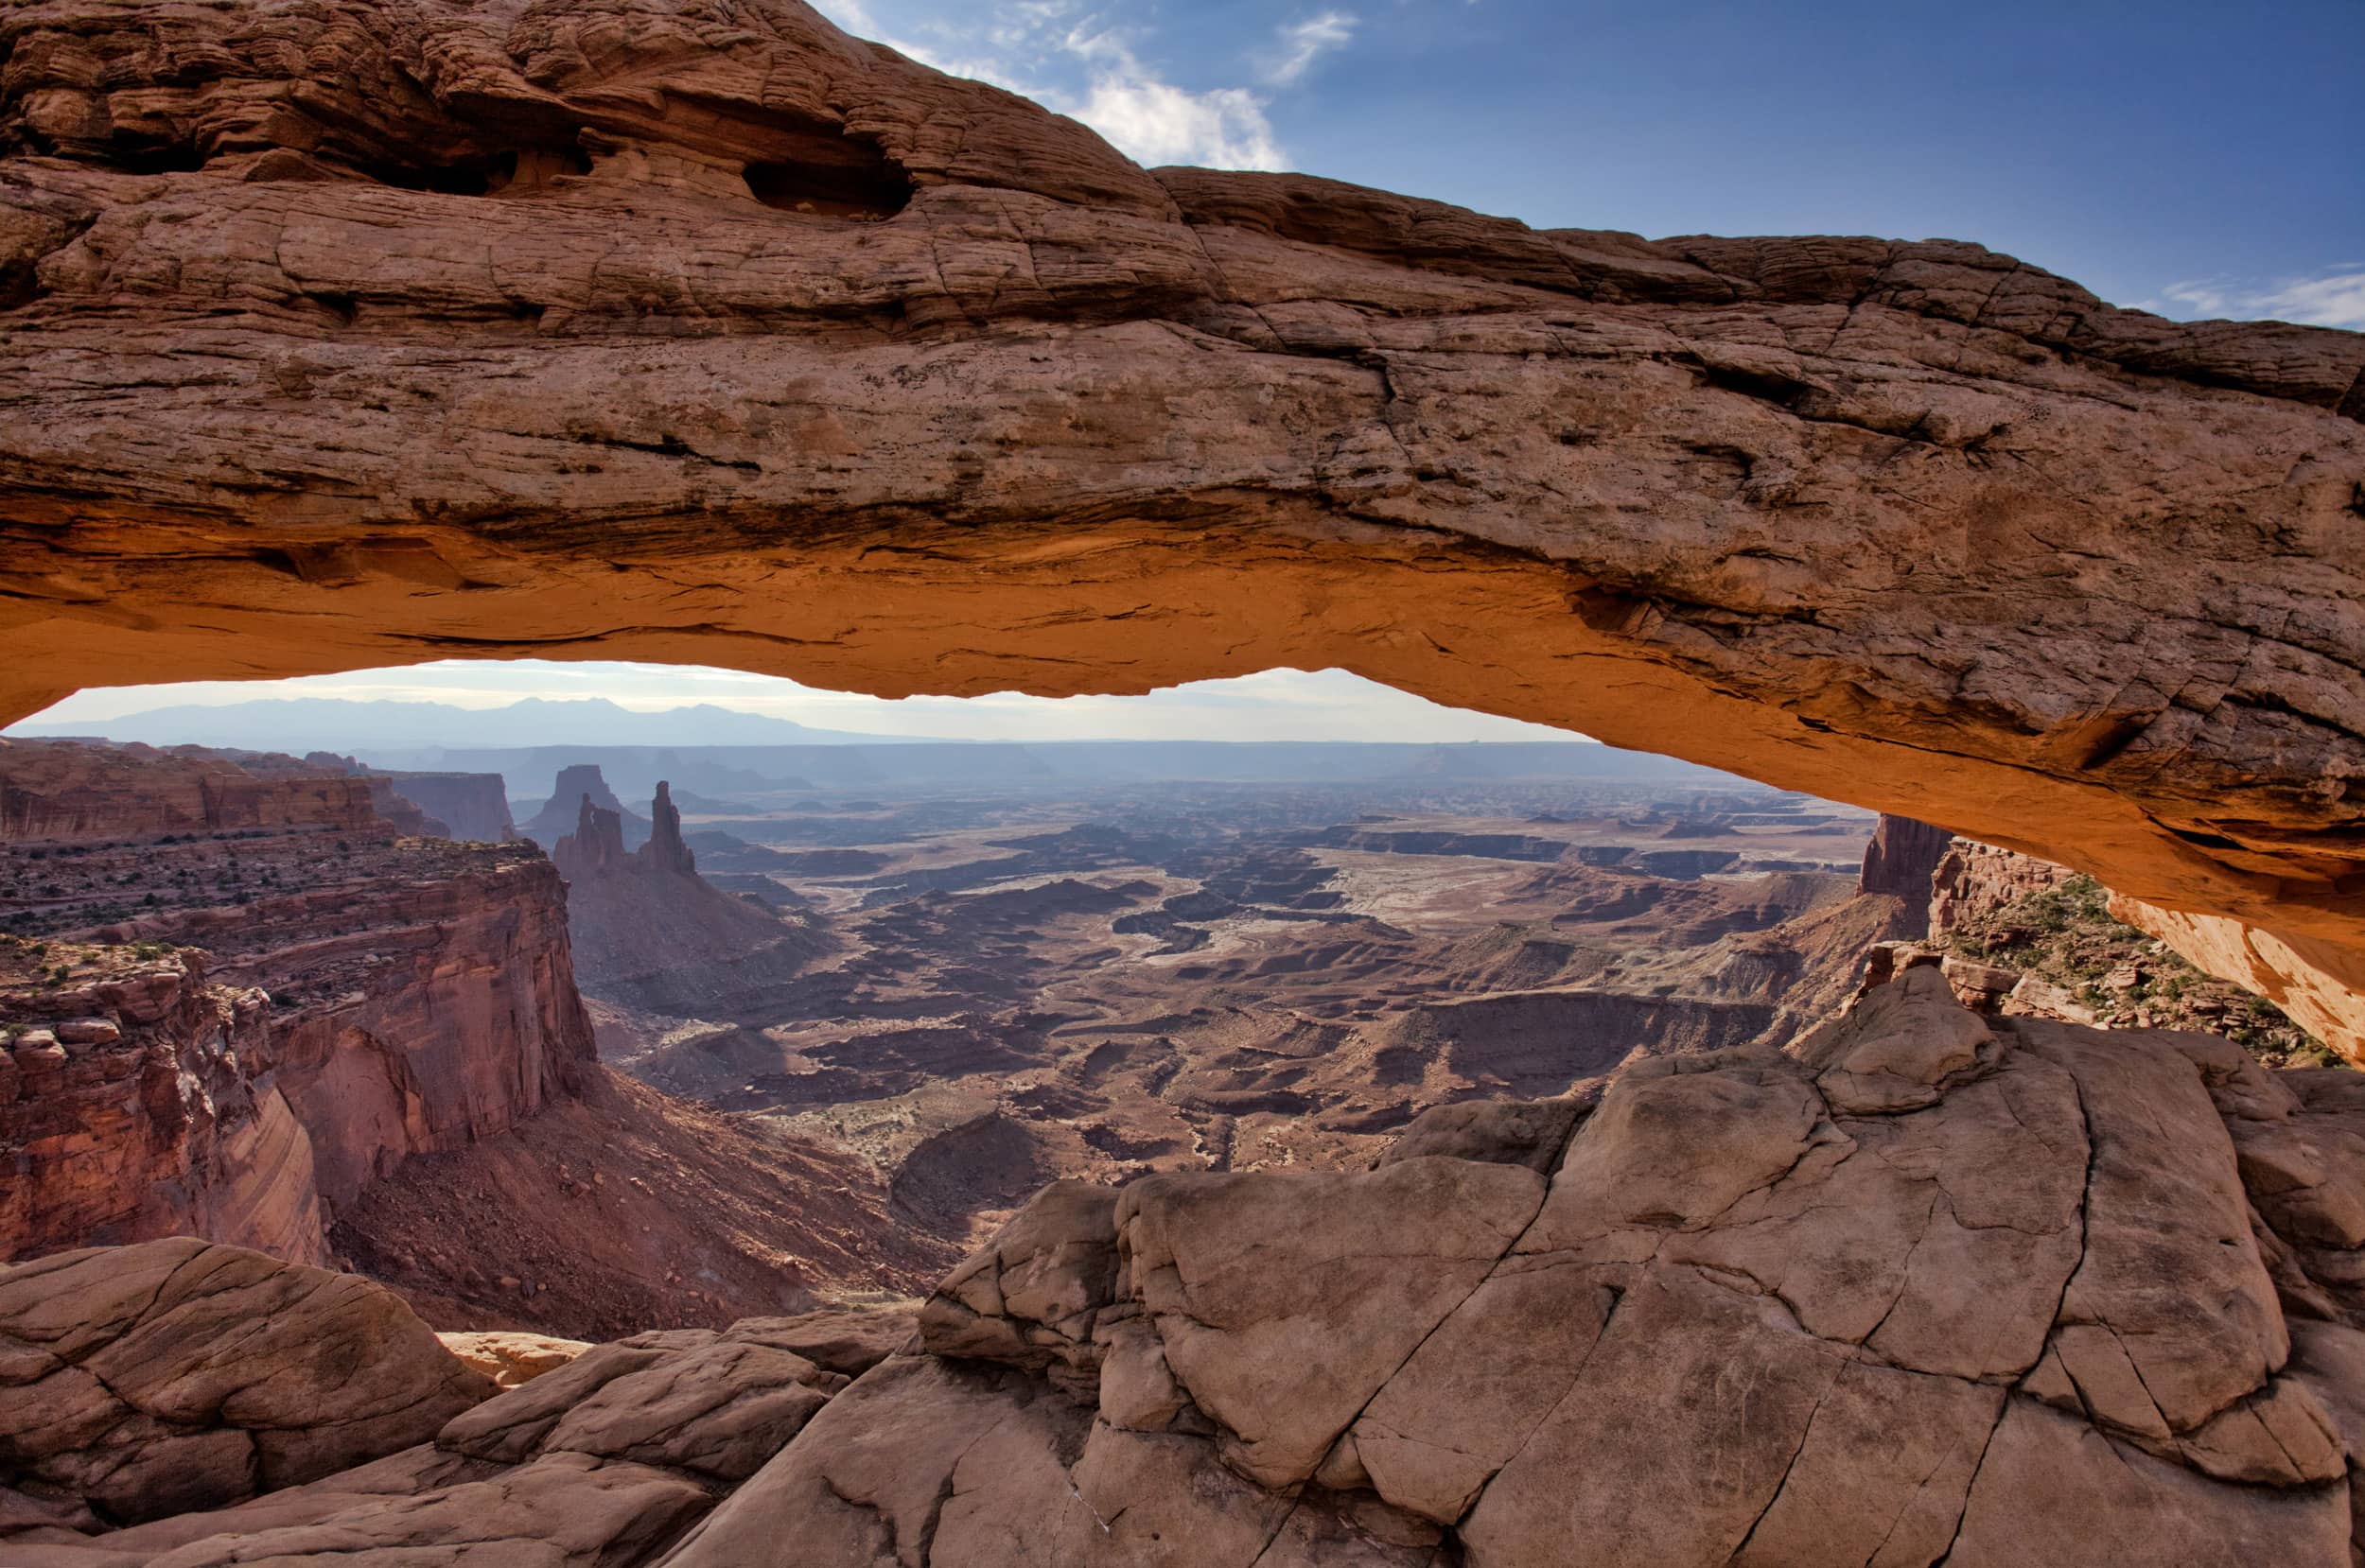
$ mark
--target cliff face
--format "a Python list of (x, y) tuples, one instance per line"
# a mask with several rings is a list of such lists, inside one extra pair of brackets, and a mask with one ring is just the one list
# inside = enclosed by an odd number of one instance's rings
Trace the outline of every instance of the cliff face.
[(445, 826), (445, 835), (458, 840), (492, 843), (505, 842), (517, 836), (508, 806), (503, 778), (498, 774), (405, 772), (373, 776), (387, 778), (394, 792)]
[(272, 1046), (267, 1001), (258, 991), (209, 982), (201, 952), (147, 955), (115, 947), (0, 939), (0, 1259), (34, 1256), (68, 1247), (196, 1233), (308, 1264), (327, 1262), (324, 1211), (315, 1188), (312, 1141), (266, 1071)]
[[(14, 1251), (187, 1228), (291, 1256), (322, 1257), (323, 1223), (405, 1159), (499, 1134), (578, 1085), (593, 1053), (589, 1025), (573, 984), (563, 882), (531, 845), (464, 845), (394, 836), (394, 827), (367, 816), (369, 780), (296, 777), (301, 789), (338, 787), (333, 823), (120, 838), (95, 837), (102, 828), (180, 821), (184, 804), (216, 789), (219, 760), (59, 746), (37, 754), (41, 822), (78, 825), (78, 843), (0, 843), (0, 884), (25, 984), (0, 997), (0, 1023), (27, 1030), (74, 1008), (84, 970), (110, 984), (111, 1049), (52, 1061), (49, 1047), (29, 1050), (0, 1130), (43, 1185), (13, 1197), (25, 1212), (8, 1237)], [(205, 950), (176, 992), (153, 996), (155, 955), (174, 947)], [(76, 777), (114, 782), (101, 810), (66, 793)], [(75, 1094), (30, 1094), (27, 1084), (79, 1084)], [(69, 988), (40, 981), (67, 960)], [(320, 798), (247, 791), (249, 800)]]
[[(1883, 817), (1866, 861), (1866, 883), (1884, 845), (1917, 845), (1913, 858), (1930, 865), (1921, 890), (1919, 941), (1879, 946), (1872, 954), (1871, 977), (1882, 980), (1905, 964), (1938, 962), (1963, 1000), (1992, 1010), (2119, 1028), (2190, 1029), (2223, 1034), (2271, 1066), (2308, 1067), (2365, 1057), (2365, 1032), (2336, 993), (2306, 990), (2289, 977), (2309, 972), (2287, 954), (2252, 955), (2263, 935), (2231, 923), (2175, 916), (2118, 896), (2065, 867), (2013, 850), (1951, 837), (1939, 839), (1934, 862), (1922, 826)], [(1883, 879), (1910, 906), (1915, 889), (1892, 853)], [(2194, 949), (2229, 934), (2234, 939), (2219, 951)], [(1909, 934), (1901, 920), (1887, 934)]]
[(363, 860), (330, 885), (237, 906), (151, 914), (103, 930), (112, 940), (191, 942), (216, 952), (218, 978), (268, 991), (274, 1003), (269, 1069), (313, 1139), (319, 1189), (333, 1207), (348, 1206), (366, 1184), (412, 1154), (453, 1148), (505, 1130), (571, 1088), (593, 1054), (589, 1026), (573, 985), (564, 886), (552, 866), (532, 848), (413, 845), (383, 860)]
[(324, 772), (264, 775), (219, 757), (184, 755), (136, 744), (114, 747), (58, 741), (0, 740), (0, 842), (85, 842), (161, 834), (309, 827), (359, 830), (378, 824), (367, 782)]
[(1927, 884), (1928, 909), (1927, 934), (1941, 939), (1990, 921), (2014, 903), (2061, 884), (2074, 874), (2066, 867), (2012, 850), (1966, 840), (1952, 839), (1933, 867)]
[(1865, 856), (1859, 884), (1859, 894), (1896, 897), (1903, 905), (1896, 934), (1910, 938), (1928, 934), (1928, 915), (1933, 875), (1955, 840), (1948, 830), (1908, 818), (1882, 814)]

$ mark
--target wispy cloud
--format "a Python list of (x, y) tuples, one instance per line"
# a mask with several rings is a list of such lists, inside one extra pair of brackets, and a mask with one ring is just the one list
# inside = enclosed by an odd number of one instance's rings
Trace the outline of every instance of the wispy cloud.
[(1270, 94), (1298, 85), (1321, 57), (1350, 44), (1358, 23), (1352, 12), (1331, 9), (1278, 27), (1268, 44), (1243, 44), (1236, 62), (1265, 92), (1245, 83), (1187, 87), (1153, 57), (1146, 31), (1110, 20), (1108, 11), (1077, 0), (1002, 0), (990, 7), (948, 7), (904, 26), (900, 37), (871, 0), (817, 0), (820, 9), (839, 25), (937, 69), (1011, 89), (1088, 124), (1123, 151), (1144, 164), (1183, 163), (1228, 168), (1284, 168), (1288, 161), (1269, 119)]
[(1264, 79), (1272, 86), (1285, 87), (1297, 83), (1321, 56), (1346, 46), (1352, 40), (1358, 19), (1349, 11), (1326, 10), (1313, 17), (1280, 27), (1277, 38), (1277, 49), (1265, 68)]
[(2214, 278), (2187, 280), (2164, 286), (2160, 299), (2142, 302), (2137, 307), (2181, 317), (2267, 319), (2365, 331), (2365, 263), (2339, 263), (2313, 275), (2292, 276), (2262, 283), (2255, 279)]
[(1080, 101), (1045, 100), (1098, 131), (1122, 150), (1144, 164), (1193, 163), (1214, 167), (1275, 169), (1287, 163), (1264, 112), (1264, 101), (1244, 88), (1229, 87), (1192, 92), (1164, 79), (1145, 65), (1118, 34), (1076, 28), (1067, 32), (1060, 46), (1090, 66), (1089, 84)]

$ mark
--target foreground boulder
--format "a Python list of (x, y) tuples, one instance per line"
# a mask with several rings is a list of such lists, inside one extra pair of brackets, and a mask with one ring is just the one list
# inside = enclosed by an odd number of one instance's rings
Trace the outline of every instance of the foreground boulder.
[[(1118, 1189), (1056, 1183), (949, 1277), (920, 1314), (847, 1309), (599, 1344), (448, 1419), (412, 1448), (228, 1507), (108, 1531), (32, 1512), (63, 1493), (0, 1493), (0, 1536), (28, 1568), (1818, 1568), (1841, 1562), (1888, 1568), (2353, 1568), (2365, 1444), (2365, 1096), (2340, 1072), (2272, 1073), (2213, 1036), (2104, 1031), (1965, 1010), (1934, 967), (1885, 984), (1786, 1055), (1755, 1048), (1647, 1059), (1557, 1101), (1435, 1113), (1369, 1172), (1158, 1175)], [(190, 1366), (229, 1365), (274, 1327), (214, 1316), (176, 1342)], [(70, 1303), (104, 1326), (132, 1316), (95, 1294)], [(282, 1291), (330, 1277), (266, 1264)], [(126, 1278), (149, 1248), (98, 1255)]]
[(358, 1277), (286, 1263), (245, 1249), (178, 1237), (136, 1246), (68, 1252), (0, 1270), (0, 1485), (121, 1524), (220, 1505), (318, 1478), (429, 1438), (454, 1416), (494, 1394), (491, 1382), (459, 1363), (396, 1296)]
[[(665, 1330), (589, 1348), (509, 1334), (464, 1340), (463, 1349), (543, 1369), (503, 1393), (450, 1359), (422, 1358), (418, 1340), (444, 1355), (421, 1324), (378, 1316), (385, 1337), (358, 1343), (298, 1307), (281, 1324), (222, 1313), (184, 1324), (180, 1361), (198, 1368), (234, 1363), (253, 1343), (358, 1369), (358, 1381), (457, 1379), (464, 1397), (422, 1402), (403, 1419), (348, 1435), (347, 1468), (272, 1471), (244, 1489), (225, 1467), (205, 1471), (211, 1494), (167, 1480), (193, 1451), (136, 1425), (117, 1435), (134, 1457), (110, 1473), (119, 1483), (100, 1508), (82, 1508), (49, 1478), (59, 1456), (13, 1477), (0, 1471), (0, 1561), (25, 1568), (216, 1568), (246, 1563), (333, 1562), (346, 1568), (533, 1564), (533, 1568), (622, 1568), (653, 1559), (740, 1482), (782, 1450), (842, 1387), (911, 1335), (911, 1315), (902, 1309), (836, 1309), (788, 1318), (745, 1320), (729, 1331)], [(262, 1277), (246, 1305), (327, 1294), (403, 1312), (397, 1300), (366, 1281), (282, 1265), (236, 1249), (170, 1243), (79, 1254), (82, 1271), (104, 1270), (134, 1294), (154, 1289), (159, 1247), (185, 1251), (182, 1271), (235, 1267)], [(0, 1388), (0, 1411), (36, 1411), (39, 1389)], [(87, 1291), (44, 1298), (57, 1312), (109, 1308)], [(143, 1487), (158, 1505), (143, 1510), (121, 1507), (121, 1494)], [(0, 1301), (11, 1301), (16, 1278), (0, 1276)], [(333, 1409), (342, 1390), (324, 1385), (315, 1391)], [(102, 1525), (145, 1514), (149, 1522), (109, 1530)], [(39, 1433), (15, 1438), (23, 1451), (41, 1446)], [(204, 1512), (210, 1500), (249, 1499)], [(0, 1333), (28, 1315), (0, 1320)]]
[[(1147, 1177), (1110, 1202), (1055, 1187), (949, 1281), (921, 1317), (925, 1354), (894, 1357), (840, 1396), (666, 1559), (668, 1568), (834, 1568), (837, 1564), (1417, 1565), (1706, 1564), (2349, 1564), (2350, 1483), (2365, 1344), (2343, 1284), (2360, 1260), (2340, 1203), (2365, 1177), (2351, 1141), (2365, 1124), (2344, 1096), (2298, 1092), (2211, 1037), (2109, 1034), (2034, 1019), (1985, 1019), (1959, 1006), (1936, 970), (1914, 970), (1789, 1055), (1748, 1050), (1637, 1061), (1599, 1094), (1511, 1115), (1456, 1112), (1407, 1132), (1404, 1153), (1369, 1173)], [(2295, 1352), (2288, 1310), (2314, 1315)]]

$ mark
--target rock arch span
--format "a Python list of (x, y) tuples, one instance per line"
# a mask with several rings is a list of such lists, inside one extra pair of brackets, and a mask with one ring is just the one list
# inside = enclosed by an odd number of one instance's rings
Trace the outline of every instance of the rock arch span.
[(2180, 323), (2108, 306), (2069, 282), (1970, 244), (1844, 238), (1673, 239), (1550, 230), (1305, 177), (1137, 168), (1073, 121), (842, 35), (796, 0), (419, 0), (214, 8), (46, 0), (0, 18), (0, 713), (18, 717), (84, 685), (321, 671), (466, 654), (617, 657), (715, 663), (876, 692), (1118, 691), (1278, 665), (1338, 666), (1451, 703), (1542, 721), (1926, 820), (2070, 862), (2165, 911), (2187, 944), (2365, 1022), (2365, 336), (2274, 323)]

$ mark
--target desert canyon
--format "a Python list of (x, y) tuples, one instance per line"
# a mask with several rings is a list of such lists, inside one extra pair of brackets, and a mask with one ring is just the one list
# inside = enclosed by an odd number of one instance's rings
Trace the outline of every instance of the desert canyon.
[(26, 0), (0, 21), (0, 722), (89, 687), (532, 656), (702, 663), (884, 695), (1123, 692), (1277, 667), (1333, 669), (1612, 745), (547, 745), (379, 753), (326, 732), (295, 750), (0, 738), (0, 1564), (8, 1568), (1333, 1568), (2365, 1564), (2365, 335), (2274, 322), (2167, 322), (1971, 243), (1553, 231), (1311, 177), (1138, 167), (1077, 121), (842, 33), (797, 0)]

